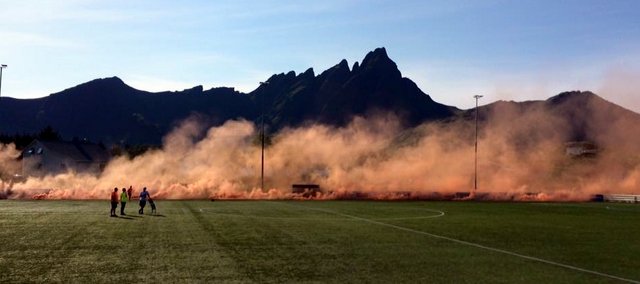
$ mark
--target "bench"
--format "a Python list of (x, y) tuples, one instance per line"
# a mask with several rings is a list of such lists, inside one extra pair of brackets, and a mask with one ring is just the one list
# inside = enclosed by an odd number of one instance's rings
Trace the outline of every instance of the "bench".
[(640, 200), (640, 195), (622, 194), (604, 194), (603, 196), (603, 200), (609, 202), (619, 202), (634, 203), (638, 203)]
[(317, 184), (292, 184), (292, 193), (296, 194), (300, 194), (304, 197), (315, 197), (320, 191), (321, 193), (320, 186)]

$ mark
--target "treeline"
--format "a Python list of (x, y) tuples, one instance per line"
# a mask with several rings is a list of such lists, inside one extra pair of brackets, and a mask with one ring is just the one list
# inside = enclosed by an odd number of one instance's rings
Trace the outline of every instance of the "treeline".
[(146, 145), (148, 144), (142, 145), (120, 145), (116, 144), (111, 146), (110, 150), (110, 154), (114, 157), (125, 155), (132, 159), (145, 153), (148, 151), (153, 150), (161, 149), (161, 147), (157, 145)]
[(59, 141), (62, 139), (59, 133), (52, 128), (51, 126), (47, 126), (39, 132), (34, 134), (34, 133), (29, 134), (25, 133), (17, 133), (12, 135), (4, 134), (0, 134), (0, 143), (5, 144), (9, 144), (14, 143), (17, 150), (23, 150), (27, 146), (34, 140), (36, 139), (44, 141)]

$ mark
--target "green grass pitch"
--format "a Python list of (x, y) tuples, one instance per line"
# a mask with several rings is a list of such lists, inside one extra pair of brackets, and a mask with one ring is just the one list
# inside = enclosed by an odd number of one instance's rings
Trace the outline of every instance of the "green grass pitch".
[(587, 203), (531, 203), (335, 201), (158, 201), (158, 215), (138, 215), (135, 201), (127, 205), (127, 218), (109, 218), (109, 201), (22, 201), (2, 200), (0, 204), (0, 283), (15, 282), (111, 282), (230, 282), (289, 283), (314, 282), (351, 283), (357, 282), (404, 283), (619, 283), (640, 281), (640, 206), (631, 204)]

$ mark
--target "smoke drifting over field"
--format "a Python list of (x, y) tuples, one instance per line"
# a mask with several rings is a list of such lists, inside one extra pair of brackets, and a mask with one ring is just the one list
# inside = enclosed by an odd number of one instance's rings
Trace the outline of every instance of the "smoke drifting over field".
[[(474, 123), (472, 119), (427, 124), (405, 131), (393, 116), (380, 116), (372, 119), (355, 118), (348, 126), (339, 128), (317, 125), (282, 130), (271, 137), (273, 142), (265, 151), (265, 190), (260, 190), (260, 146), (256, 143), (257, 129), (252, 123), (245, 121), (228, 121), (222, 126), (205, 129), (195, 120), (187, 120), (164, 139), (162, 150), (153, 150), (132, 160), (122, 156), (113, 160), (99, 177), (79, 175), (71, 173), (40, 178), (30, 178), (24, 183), (4, 184), (3, 194), (9, 198), (106, 199), (114, 187), (122, 188), (132, 185), (137, 193), (145, 185), (155, 198), (181, 199), (194, 198), (302, 198), (291, 193), (291, 183), (318, 183), (324, 192), (316, 198), (326, 199), (367, 197), (383, 199), (406, 198), (440, 198), (449, 194), (472, 191), (474, 172)], [(640, 185), (639, 131), (637, 125), (629, 125), (628, 117), (592, 117), (586, 120), (585, 132), (598, 135), (590, 137), (602, 150), (596, 158), (574, 159), (565, 156), (565, 142), (570, 141), (576, 126), (541, 107), (522, 112), (517, 105), (498, 104), (481, 114), (484, 118), (480, 124), (478, 162), (478, 198), (528, 200), (586, 200), (594, 193), (634, 193)], [(9, 166), (18, 153), (12, 145), (1, 147), (0, 156), (3, 168)]]

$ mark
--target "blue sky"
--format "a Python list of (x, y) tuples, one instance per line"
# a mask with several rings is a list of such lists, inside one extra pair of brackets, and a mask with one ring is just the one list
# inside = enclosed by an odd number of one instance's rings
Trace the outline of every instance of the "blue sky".
[(19, 98), (42, 97), (96, 78), (117, 76), (134, 87), (148, 91), (179, 90), (198, 85), (206, 87), (231, 86), (245, 92), (251, 91), (272, 74), (290, 71), (302, 72), (311, 66), (318, 73), (346, 59), (352, 64), (377, 47), (385, 47), (405, 77), (410, 78), (436, 101), (462, 108), (470, 108), (474, 105), (473, 94), (483, 94), (482, 104), (498, 100), (523, 100), (544, 99), (566, 90), (591, 90), (606, 98), (633, 110), (640, 111), (640, 1), (479, 1), (366, 1), (350, 0), (332, 1), (168, 1), (146, 0), (129, 1), (55, 0), (0, 0), (0, 63), (10, 65), (3, 72), (2, 95)]

